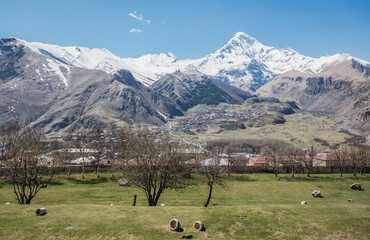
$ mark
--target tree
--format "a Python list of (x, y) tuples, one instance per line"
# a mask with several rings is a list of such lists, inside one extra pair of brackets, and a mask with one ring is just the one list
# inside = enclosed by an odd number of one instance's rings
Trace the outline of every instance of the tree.
[(76, 147), (80, 149), (79, 155), (81, 160), (82, 160), (82, 169), (81, 176), (83, 180), (85, 177), (85, 168), (86, 152), (86, 145), (85, 145), (88, 141), (88, 134), (86, 130), (80, 130), (77, 135), (78, 137), (76, 143), (75, 142)]
[(312, 145), (309, 151), (308, 151), (303, 159), (301, 159), (302, 161), (302, 165), (306, 171), (306, 176), (309, 177), (310, 177), (310, 174), (314, 166), (313, 160), (316, 155), (316, 152), (314, 152), (314, 149)]
[[(12, 184), (14, 193), (17, 200), (20, 204), (30, 204), (32, 200), (42, 188), (46, 188), (46, 184), (50, 182), (53, 176), (52, 168), (47, 166), (39, 166), (40, 156), (44, 153), (44, 146), (42, 142), (43, 136), (42, 130), (38, 128), (32, 130), (27, 128), (22, 134), (19, 134), (19, 138), (12, 143), (13, 158), (10, 162), (9, 167), (9, 177)], [(19, 129), (14, 131), (19, 131)]]
[(155, 139), (149, 135), (149, 131), (144, 129), (129, 137), (120, 139), (122, 143), (128, 140), (128, 144), (120, 145), (125, 148), (120, 150), (125, 153), (117, 156), (122, 159), (121, 171), (125, 177), (129, 179), (130, 183), (140, 189), (145, 193), (149, 206), (156, 206), (163, 192), (170, 189), (179, 189), (187, 187), (189, 184), (188, 173), (191, 170), (184, 165), (184, 156), (183, 152), (175, 143), (171, 142), (168, 136), (163, 137), (160, 139)]
[(274, 176), (278, 178), (279, 168), (283, 160), (282, 156), (286, 154), (287, 150), (287, 148), (291, 146), (286, 142), (278, 140), (274, 140), (270, 142), (262, 149), (262, 153), (268, 156), (267, 158), (268, 160), (268, 167), (274, 172)]
[(111, 122), (108, 128), (109, 142), (105, 144), (105, 155), (110, 159), (111, 167), (110, 166), (111, 174), (111, 179), (115, 179), (115, 169), (121, 167), (119, 166), (115, 167), (116, 162), (115, 161), (117, 157), (118, 153), (117, 154), (118, 149), (118, 145), (113, 136), (115, 136), (117, 131), (117, 127), (115, 123), (116, 122)]
[(16, 149), (18, 147), (20, 131), (21, 130), (21, 126), (19, 121), (15, 120), (16, 121), (12, 121), (7, 124), (0, 127), (0, 148), (2, 155), (2, 163), (6, 159), (5, 155), (6, 151), (13, 150), (10, 152), (13, 156), (14, 154), (14, 150), (12, 149)]
[[(334, 156), (336, 164), (340, 172), (340, 177), (343, 177), (344, 169), (346, 165), (347, 167), (350, 162), (350, 158), (351, 159), (348, 153), (349, 151), (347, 146), (342, 146), (338, 148), (334, 151)], [(339, 145), (338, 143), (337, 145)]]
[(369, 147), (365, 145), (360, 144), (356, 144), (354, 145), (349, 147), (348, 150), (348, 154), (350, 158), (350, 164), (352, 168), (354, 177), (357, 177), (358, 174), (362, 174), (363, 169), (368, 165), (370, 157), (370, 154)]
[(102, 128), (99, 125), (92, 133), (91, 146), (96, 152), (94, 150), (94, 156), (96, 159), (96, 170), (97, 178), (100, 178), (100, 163), (101, 157), (103, 153), (105, 146), (104, 147), (104, 142), (101, 141), (101, 135), (103, 132)]
[(290, 167), (291, 173), (291, 177), (295, 177), (295, 173), (300, 166), (301, 166), (301, 161), (303, 157), (304, 159), (304, 152), (300, 149), (294, 146), (291, 146), (286, 149), (286, 155), (288, 159), (288, 166)]
[(225, 188), (227, 188), (227, 179), (229, 176), (229, 167), (225, 168), (220, 166), (221, 158), (225, 146), (220, 145), (220, 146), (214, 148), (212, 156), (211, 161), (207, 162), (210, 164), (201, 164), (200, 167), (200, 172), (206, 176), (206, 179), (209, 191), (208, 192), (208, 197), (205, 203), (204, 202), (204, 207), (208, 207), (209, 204), (212, 196), (214, 186), (219, 186)]

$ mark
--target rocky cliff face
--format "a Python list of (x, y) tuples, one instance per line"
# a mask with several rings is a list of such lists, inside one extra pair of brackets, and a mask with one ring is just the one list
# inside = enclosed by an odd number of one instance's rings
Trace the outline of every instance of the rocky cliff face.
[(72, 77), (84, 78), (86, 81), (81, 81), (72, 88), (69, 89), (59, 97), (46, 113), (33, 123), (34, 126), (45, 126), (47, 132), (70, 131), (74, 131), (83, 128), (93, 128), (99, 125), (107, 126), (111, 121), (120, 122), (139, 122), (153, 124), (161, 124), (166, 122), (166, 119), (178, 115), (184, 115), (176, 103), (167, 97), (148, 88), (141, 83), (135, 80), (131, 73), (125, 70), (120, 70), (113, 74), (108, 74), (101, 71), (95, 71), (88, 73), (82, 68), (77, 72), (73, 73)]
[(316, 74), (306, 74), (294, 71), (289, 72), (278, 77), (271, 82), (260, 88), (257, 92), (260, 96), (266, 96), (275, 97), (287, 101), (296, 101), (303, 109), (340, 115), (351, 119), (351, 126), (362, 130), (369, 131), (370, 127), (370, 122), (368, 116), (370, 109), (370, 84), (369, 73), (370, 65), (365, 66), (354, 60), (350, 60), (326, 69), (320, 73)]
[(184, 72), (177, 71), (172, 74), (167, 74), (152, 85), (152, 88), (160, 93), (165, 95), (172, 99), (181, 106), (184, 111), (196, 105), (201, 104), (215, 105), (220, 103), (241, 104), (247, 98), (251, 96), (250, 94), (240, 89), (231, 86), (211, 77), (202, 74), (198, 72)]

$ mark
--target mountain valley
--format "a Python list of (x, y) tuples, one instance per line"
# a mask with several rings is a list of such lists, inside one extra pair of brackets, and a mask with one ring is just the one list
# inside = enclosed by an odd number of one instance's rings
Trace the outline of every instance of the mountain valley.
[[(191, 112), (212, 111), (221, 107), (229, 114), (238, 108), (237, 117), (232, 121), (218, 121), (193, 129), (189, 126), (189, 131), (210, 132), (227, 135), (229, 131), (235, 132), (245, 128), (284, 125), (287, 117), (291, 120), (301, 121), (297, 115), (308, 114), (313, 118), (318, 117), (333, 116), (335, 124), (331, 127), (333, 132), (337, 131), (336, 127), (344, 118), (344, 130), (360, 133), (367, 138), (370, 134), (370, 63), (343, 53), (317, 58), (304, 56), (289, 48), (279, 48), (266, 46), (247, 34), (238, 32), (219, 49), (203, 58), (179, 60), (173, 53), (148, 54), (138, 58), (120, 58), (106, 49), (90, 49), (82, 47), (63, 47), (11, 38), (0, 38), (0, 120), (3, 124), (17, 118), (28, 126), (43, 126), (47, 134), (54, 135), (75, 131), (82, 128), (89, 129), (98, 126), (106, 126), (112, 122), (124, 123), (131, 122), (160, 126), (168, 123), (171, 119), (194, 118)], [(262, 100), (264, 106), (258, 119), (239, 119), (239, 116), (254, 115)], [(280, 112), (283, 107), (287, 112)], [(346, 139), (342, 136), (337, 139)]]

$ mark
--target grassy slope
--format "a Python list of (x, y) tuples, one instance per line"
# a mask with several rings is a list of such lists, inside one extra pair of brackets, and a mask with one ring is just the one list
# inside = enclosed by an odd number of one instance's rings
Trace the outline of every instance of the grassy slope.
[[(220, 130), (219, 123), (215, 122), (208, 125), (208, 129), (206, 132), (196, 133), (195, 129), (190, 129), (197, 134), (194, 136), (185, 134), (187, 133), (177, 132), (176, 134), (194, 142), (203, 143), (204, 141), (222, 138), (231, 138), (235, 139), (246, 138), (272, 138), (284, 140), (288, 142), (291, 142), (299, 146), (308, 148), (312, 145), (319, 149), (324, 150), (327, 148), (314, 141), (315, 138), (321, 139), (326, 141), (330, 144), (344, 142), (346, 138), (350, 138), (351, 136), (345, 133), (336, 131), (336, 127), (339, 123), (341, 119), (331, 116), (314, 114), (307, 112), (299, 112), (294, 114), (283, 116), (287, 121), (283, 124), (266, 124), (260, 127), (248, 127), (245, 129), (240, 129), (233, 131), (225, 131), (220, 134), (215, 134)], [(256, 111), (272, 113), (267, 110), (267, 105), (265, 104), (254, 105)], [(254, 109), (249, 106), (241, 105), (234, 105), (234, 109), (239, 111), (243, 109)], [(201, 107), (190, 110), (188, 115), (192, 115), (192, 113)], [(248, 121), (244, 124), (248, 126)]]
[[(370, 176), (366, 175), (354, 180), (348, 175), (341, 179), (336, 175), (316, 175), (310, 179), (299, 175), (293, 181), (287, 174), (275, 180), (271, 174), (252, 174), (250, 175), (233, 175), (228, 189), (216, 188), (210, 207), (206, 208), (201, 207), (207, 196), (207, 188), (203, 185), (191, 187), (181, 192), (173, 191), (166, 191), (160, 201), (166, 207), (147, 207), (144, 194), (137, 189), (130, 187), (120, 187), (108, 180), (107, 176), (97, 181), (94, 175), (88, 175), (88, 179), (82, 180), (76, 175), (74, 180), (69, 182), (59, 177), (54, 185), (42, 190), (31, 205), (23, 206), (16, 204), (13, 198), (10, 186), (0, 186), (0, 239), (163, 239), (178, 239), (185, 234), (193, 234), (196, 239), (335, 239), (367, 239), (370, 235)], [(169, 231), (168, 222), (173, 218), (178, 218), (184, 229), (183, 233)], [(195, 232), (191, 226), (195, 220), (204, 221), (206, 228), (206, 232)], [(352, 191), (348, 186), (355, 181), (361, 182), (366, 191)], [(48, 214), (43, 217), (35, 217), (35, 210), (39, 207), (47, 207)], [(316, 189), (322, 190), (324, 198), (315, 199), (309, 194)], [(139, 194), (136, 208), (131, 206), (133, 194)], [(302, 200), (308, 201), (308, 205), (299, 205)], [(239, 220), (237, 216), (246, 216), (245, 220)], [(353, 203), (348, 203), (346, 199), (353, 199)], [(4, 205), (9, 200), (13, 205)], [(203, 182), (198, 176), (196, 182)], [(220, 205), (213, 206), (214, 202)], [(73, 229), (67, 230), (70, 225)]]

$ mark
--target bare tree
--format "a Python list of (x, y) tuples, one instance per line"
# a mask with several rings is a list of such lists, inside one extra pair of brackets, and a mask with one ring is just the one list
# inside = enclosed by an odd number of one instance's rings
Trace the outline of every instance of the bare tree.
[(275, 141), (272, 141), (262, 149), (262, 153), (268, 156), (268, 167), (274, 172), (274, 176), (278, 178), (279, 168), (282, 163), (283, 159), (283, 156), (287, 153), (287, 148), (291, 146), (287, 143), (283, 141), (277, 140), (273, 140)]
[(114, 121), (109, 124), (108, 130), (109, 142), (108, 141), (105, 145), (105, 151), (104, 149), (105, 154), (110, 160), (111, 168), (110, 166), (111, 174), (111, 179), (115, 179), (115, 172), (116, 168), (120, 168), (120, 166), (115, 166), (117, 157), (118, 157), (118, 148), (119, 146), (115, 140), (114, 136), (116, 136), (117, 131), (117, 127)]
[(361, 144), (360, 146), (359, 144), (359, 148), (360, 164), (360, 170), (359, 172), (361, 176), (365, 167), (369, 166), (370, 160), (370, 146)]
[(204, 174), (206, 178), (209, 191), (208, 192), (208, 197), (205, 203), (204, 202), (204, 207), (208, 207), (209, 204), (212, 196), (214, 186), (219, 186), (223, 188), (227, 188), (227, 179), (230, 175), (229, 174), (229, 167), (222, 167), (220, 166), (222, 153), (224, 152), (225, 147), (224, 145), (220, 145), (216, 147), (215, 147), (212, 152), (212, 158), (209, 159), (208, 163), (200, 164), (199, 169), (200, 173)]
[[(334, 155), (335, 161), (340, 173), (340, 177), (343, 177), (344, 170), (345, 166), (348, 166), (350, 162), (351, 157), (350, 159), (349, 153), (350, 151), (347, 146), (342, 145), (342, 146), (338, 148), (334, 151)], [(338, 143), (337, 145), (339, 145)]]
[(105, 146), (104, 147), (104, 142), (101, 141), (101, 134), (103, 133), (103, 129), (99, 126), (92, 132), (91, 143), (91, 147), (95, 150), (93, 154), (96, 160), (96, 170), (97, 178), (100, 178), (100, 163), (101, 157), (103, 153)]
[(314, 160), (313, 162), (315, 155), (316, 157), (316, 151), (315, 153), (314, 149), (312, 145), (310, 149), (307, 153), (306, 151), (305, 157), (301, 160), (303, 161), (301, 162), (303, 167), (306, 171), (306, 176), (309, 177), (310, 177), (310, 173), (312, 172), (314, 165)]
[(71, 145), (67, 144), (65, 149), (64, 150), (64, 157), (67, 162), (68, 160), (68, 180), (72, 179), (71, 178), (71, 170), (72, 160), (72, 156), (71, 149), (68, 147)]
[(291, 173), (291, 177), (295, 177), (295, 173), (300, 166), (302, 166), (301, 162), (304, 157), (304, 152), (300, 149), (294, 146), (291, 146), (286, 149), (286, 155), (288, 159), (288, 166), (290, 167)]
[(363, 169), (368, 165), (370, 157), (369, 148), (369, 147), (364, 145), (358, 144), (356, 144), (348, 148), (348, 152), (350, 159), (350, 164), (352, 168), (354, 177), (357, 177), (358, 174), (362, 174)]
[(18, 139), (14, 139), (12, 151), (14, 152), (13, 157), (9, 165), (9, 171), (10, 169), (9, 178), (12, 183), (15, 196), (17, 200), (20, 204), (30, 204), (32, 200), (40, 190), (46, 186), (46, 184), (50, 182), (53, 176), (52, 168), (47, 166), (39, 166), (40, 157), (44, 152), (44, 146), (42, 142), (43, 137), (43, 133), (41, 129), (26, 129), (19, 137)]
[(129, 145), (122, 145), (120, 146), (127, 148), (120, 151), (125, 153), (120, 155), (119, 156), (124, 164), (121, 167), (123, 173), (129, 180), (131, 184), (139, 188), (145, 193), (149, 206), (156, 206), (160, 197), (165, 190), (185, 188), (189, 185), (189, 179), (186, 178), (190, 169), (183, 164), (184, 160), (184, 155), (181, 151), (178, 146), (174, 146), (174, 143), (170, 141), (169, 137), (167, 136), (160, 139), (155, 139), (149, 135), (148, 131), (144, 129), (131, 136)]

